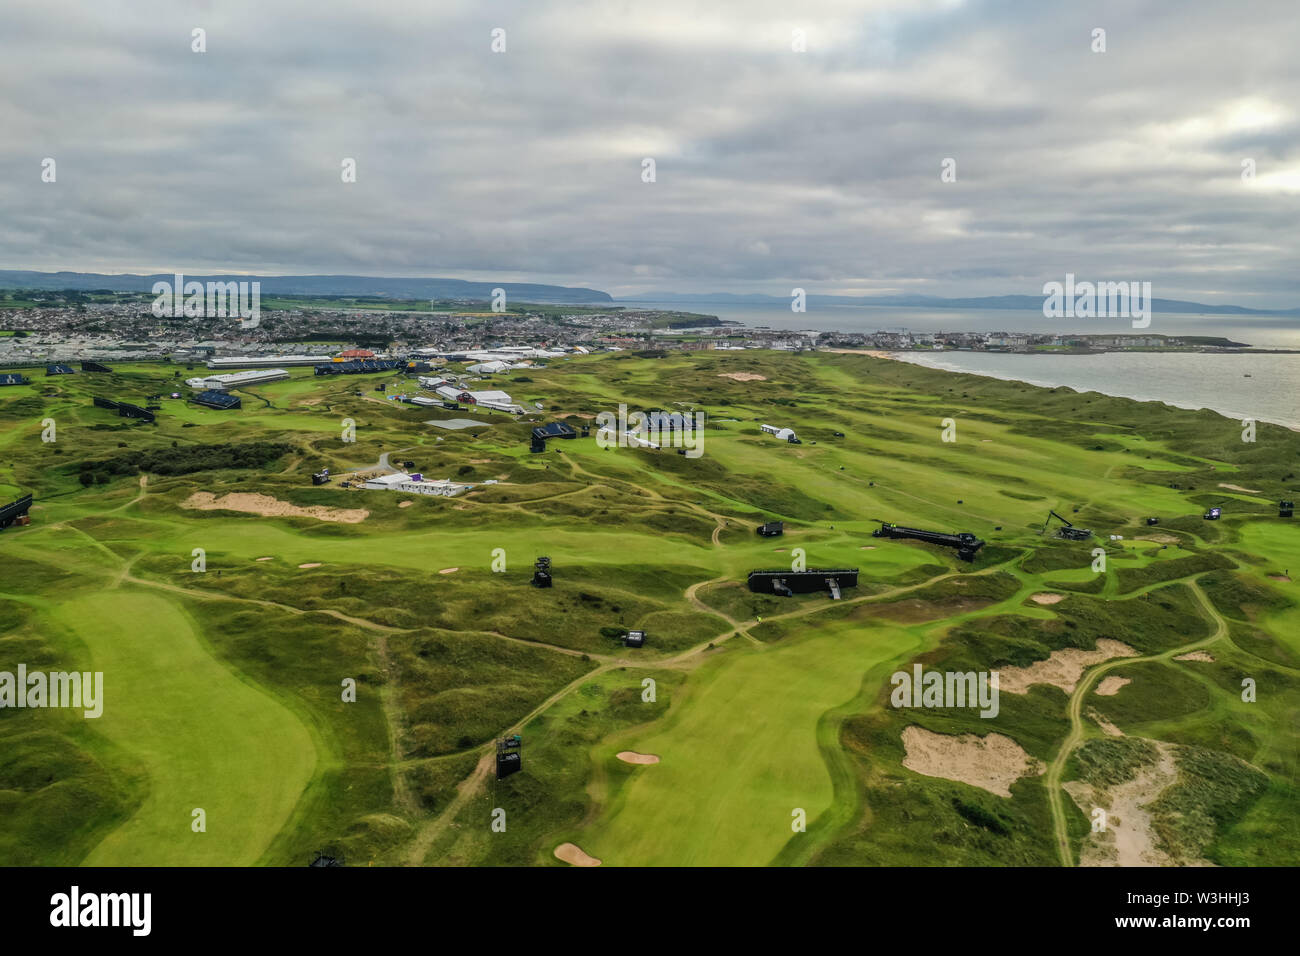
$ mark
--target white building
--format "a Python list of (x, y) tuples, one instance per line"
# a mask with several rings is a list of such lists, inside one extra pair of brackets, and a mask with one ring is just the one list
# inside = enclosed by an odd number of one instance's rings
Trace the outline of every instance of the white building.
[(185, 380), (188, 387), (200, 390), (226, 391), (230, 389), (286, 379), (290, 377), (289, 372), (282, 368), (271, 368), (193, 378)]
[(421, 476), (399, 472), (375, 477), (364, 482), (363, 488), (370, 490), (385, 490), (439, 496), (454, 496), (472, 487), (472, 485), (456, 483), (446, 479), (426, 480)]
[(272, 367), (289, 367), (312, 366), (328, 362), (330, 356), (322, 355), (272, 355), (274, 356), (215, 357), (207, 361), (206, 367), (213, 370), (248, 369), (262, 369)]
[(510, 363), (504, 361), (496, 360), (495, 361), (483, 362), (467, 366), (466, 371), (471, 373), (480, 374), (492, 374), (509, 370), (516, 367)]
[(760, 427), (763, 432), (774, 436), (782, 440), (790, 441), (796, 438), (796, 434), (793, 429), (763, 424)]

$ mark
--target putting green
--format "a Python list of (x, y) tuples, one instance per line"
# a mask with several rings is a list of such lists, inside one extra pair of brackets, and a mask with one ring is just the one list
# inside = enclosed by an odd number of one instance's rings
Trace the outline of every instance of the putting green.
[[(311, 776), (318, 758), (309, 733), (290, 711), (225, 668), (208, 653), (188, 616), (175, 603), (155, 595), (133, 591), (117, 591), (72, 599), (49, 612), (54, 624), (72, 630), (89, 648), (94, 670), (104, 672), (103, 715), (94, 722), (95, 729), (140, 760), (149, 776), (149, 793), (135, 814), (103, 840), (83, 862), (94, 866), (141, 865), (172, 866), (249, 865), (255, 863), (287, 820)], [(206, 811), (206, 833), (191, 832), (193, 809)]]

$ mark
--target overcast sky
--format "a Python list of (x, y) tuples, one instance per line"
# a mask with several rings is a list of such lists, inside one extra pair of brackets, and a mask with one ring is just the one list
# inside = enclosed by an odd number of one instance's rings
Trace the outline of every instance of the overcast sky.
[[(809, 293), (1039, 294), (1046, 280), (1150, 280), (1154, 295), (1262, 307), (1300, 307), (1300, 69), (1297, 0), (1192, 0), (1089, 2), (917, 0), (593, 0), (424, 0), (5, 0), (0, 19), (0, 268), (110, 272), (345, 273), (545, 282), (589, 286), (622, 295), (645, 291)], [(207, 53), (191, 52), (193, 29), (206, 30)], [(357, 182), (341, 182), (343, 159), (356, 159)], [(56, 160), (57, 182), (40, 181), (44, 158)], [(956, 160), (956, 183), (940, 181), (944, 158)], [(493, 28), (505, 29), (505, 53), (491, 51)], [(656, 160), (656, 182), (641, 181), (645, 157)], [(1093, 29), (1105, 29), (1106, 53), (1093, 52)], [(805, 31), (807, 52), (793, 51), (794, 29)], [(1255, 161), (1255, 179), (1242, 181), (1245, 159)]]

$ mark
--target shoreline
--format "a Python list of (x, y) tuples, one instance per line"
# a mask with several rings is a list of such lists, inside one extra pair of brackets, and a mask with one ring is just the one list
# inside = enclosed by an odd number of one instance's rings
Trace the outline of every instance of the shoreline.
[[(960, 354), (1026, 355), (1035, 353), (983, 352), (947, 349), (932, 353), (898, 350), (824, 349), (820, 351), (862, 355), (899, 362), (934, 371), (955, 374), (974, 375), (1001, 381), (1017, 382), (1033, 387), (1050, 389), (1067, 388), (1081, 394), (1088, 392), (1141, 403), (1155, 403), (1187, 411), (1209, 411), (1229, 420), (1239, 420), (1243, 415), (1206, 405), (1197, 405), (1155, 397), (1143, 397), (1118, 393), (1094, 386), (1086, 387), (1058, 382), (1054, 384), (1030, 380), (1008, 373), (997, 373), (985, 370), (943, 367), (929, 362), (911, 360), (905, 356), (917, 355), (922, 358), (938, 358), (945, 355)], [(1255, 415), (1255, 420), (1300, 432), (1300, 422), (1281, 420)], [(1137, 350), (1113, 349), (1109, 353), (1120, 353)], [(1217, 350), (1194, 354), (1220, 354)], [(1294, 351), (1285, 350), (1280, 354), (1300, 354)], [(1090, 353), (1073, 353), (1101, 355), (1105, 353), (1099, 351)], [(1061, 353), (1038, 353), (1043, 354), (1065, 354)]]

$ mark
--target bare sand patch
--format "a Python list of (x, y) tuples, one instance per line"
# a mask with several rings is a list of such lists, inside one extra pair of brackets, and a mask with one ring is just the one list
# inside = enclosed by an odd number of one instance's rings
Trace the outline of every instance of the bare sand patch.
[(875, 358), (886, 359), (896, 359), (895, 355), (889, 352), (873, 349), (853, 349), (833, 348), (821, 350), (827, 352), (839, 354), (860, 354)]
[(1053, 593), (1039, 593), (1031, 596), (1031, 600), (1040, 605), (1050, 605), (1055, 604), (1063, 600), (1064, 595)]
[(410, 500), (409, 500), (399, 502), (398, 507), (401, 508), (405, 508), (410, 507), (414, 502)]
[(266, 517), (280, 516), (309, 517), (324, 521), (347, 523), (359, 523), (369, 516), (369, 511), (364, 509), (338, 509), (321, 506), (304, 507), (281, 501), (271, 496), (253, 493), (233, 492), (218, 498), (211, 492), (195, 492), (181, 504), (183, 508), (198, 510), (229, 510), (255, 514)]
[(566, 842), (558, 846), (554, 852), (555, 857), (574, 866), (585, 867), (600, 866), (602, 861), (589, 855), (575, 844)]
[(1116, 737), (1121, 737), (1125, 736), (1121, 730), (1115, 725), (1108, 721), (1094, 710), (1089, 708), (1087, 712), (1087, 716), (1094, 721), (1107, 736)]
[(719, 373), (719, 377), (724, 377), (739, 381), (763, 381), (767, 380), (766, 376), (757, 373), (737, 372), (731, 372), (727, 373)]
[(878, 546), (861, 546), (859, 550), (876, 550)]
[(1109, 638), (1101, 638), (1097, 640), (1097, 649), (1092, 651), (1070, 648), (1054, 651), (1048, 659), (1036, 662), (1026, 668), (1012, 667), (999, 669), (999, 690), (1005, 692), (1023, 694), (1034, 684), (1051, 684), (1070, 694), (1085, 670), (1093, 665), (1112, 658), (1137, 656), (1137, 652), (1126, 644)]
[(1130, 678), (1111, 675), (1102, 679), (1095, 690), (1095, 694), (1102, 696), (1116, 696), (1121, 688), (1132, 682)]
[(1174, 660), (1183, 661), (1209, 662), (1214, 662), (1215, 658), (1210, 654), (1203, 650), (1198, 650), (1174, 657)]
[(1150, 814), (1146, 809), (1178, 776), (1173, 745), (1153, 740), (1160, 755), (1155, 763), (1141, 769), (1133, 779), (1101, 791), (1081, 781), (1069, 781), (1063, 786), (1081, 810), (1091, 818), (1094, 809), (1100, 807), (1106, 811), (1105, 832), (1089, 833), (1085, 838), (1080, 857), (1080, 866), (1120, 866), (1135, 867), (1212, 865), (1202, 859), (1176, 859), (1158, 848)]
[(624, 751), (617, 754), (618, 759), (630, 764), (645, 765), (657, 764), (660, 760), (659, 756), (651, 754), (643, 754), (631, 751)]
[(1273, 580), (1289, 583), (1292, 579), (1286, 574), (1271, 574), (1267, 576)]
[(303, 563), (297, 566), (300, 569), (308, 569), (322, 566), (320, 562), (310, 562), (308, 563)]
[(1004, 797), (1011, 797), (1010, 786), (1023, 776), (1039, 775), (1045, 772), (1044, 764), (1029, 756), (1013, 738), (995, 733), (983, 737), (973, 734), (951, 735), (937, 734), (914, 725), (903, 729), (902, 738), (907, 753), (902, 765), (920, 774), (962, 782)]
[(1180, 544), (1180, 538), (1167, 534), (1157, 534), (1138, 536), (1135, 540), (1149, 541), (1162, 544)]
[(1234, 484), (1226, 483), (1221, 483), (1217, 486), (1230, 490), (1251, 494), (1262, 494), (1262, 490), (1250, 489)]
[(260, 562), (272, 560), (272, 556), (265, 556), (263, 557), (259, 557), (254, 560)]
[(452, 567), (448, 568), (442, 569), (437, 573), (443, 574), (447, 574), (454, 573), (460, 569), (457, 567)]

